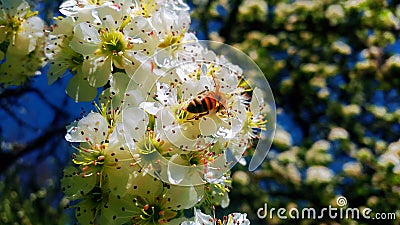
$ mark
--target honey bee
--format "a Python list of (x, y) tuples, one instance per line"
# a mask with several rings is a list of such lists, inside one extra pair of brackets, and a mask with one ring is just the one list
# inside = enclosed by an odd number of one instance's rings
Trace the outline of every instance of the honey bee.
[(213, 79), (215, 84), (215, 91), (206, 90), (201, 92), (194, 97), (185, 104), (181, 109), (185, 111), (196, 115), (192, 119), (198, 119), (206, 115), (219, 112), (225, 109), (226, 103), (226, 96), (219, 90), (220, 88), (219, 83), (215, 82), (215, 78), (213, 75)]

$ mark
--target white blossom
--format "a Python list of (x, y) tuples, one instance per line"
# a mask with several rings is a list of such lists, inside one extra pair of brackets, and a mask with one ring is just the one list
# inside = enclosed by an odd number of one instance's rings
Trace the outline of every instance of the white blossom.
[(44, 23), (42, 19), (37, 16), (38, 12), (32, 12), (28, 3), (23, 0), (17, 0), (13, 1), (9, 0), (0, 0), (0, 43), (2, 46), (2, 50), (0, 50), (0, 84), (4, 84), (7, 88), (8, 85), (19, 85), (25, 82), (30, 77), (41, 74), (38, 70), (44, 65), (44, 57), (43, 48), (45, 39), (44, 38)]
[(195, 209), (194, 221), (186, 221), (180, 224), (183, 225), (215, 225), (219, 224), (224, 225), (234, 225), (238, 224), (249, 225), (250, 221), (246, 218), (248, 216), (244, 213), (245, 214), (237, 213), (232, 213), (230, 214), (225, 218), (221, 221), (214, 218), (209, 215), (202, 213), (201, 210), (197, 209), (198, 210)]
[(330, 169), (324, 166), (312, 166), (307, 169), (306, 180), (306, 182), (313, 183), (327, 183), (331, 181), (334, 176), (333, 171)]

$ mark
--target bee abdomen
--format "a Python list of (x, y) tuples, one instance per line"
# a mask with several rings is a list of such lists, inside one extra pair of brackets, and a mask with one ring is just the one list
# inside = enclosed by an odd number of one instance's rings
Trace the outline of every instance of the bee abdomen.
[(203, 113), (215, 109), (217, 104), (217, 100), (215, 98), (208, 96), (202, 97), (204, 96), (198, 96), (196, 97), (190, 101), (187, 107), (187, 111), (191, 113)]

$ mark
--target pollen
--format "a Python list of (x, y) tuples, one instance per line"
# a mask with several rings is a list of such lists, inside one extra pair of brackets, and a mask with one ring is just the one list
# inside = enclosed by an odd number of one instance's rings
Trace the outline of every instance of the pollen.
[(101, 31), (102, 49), (102, 53), (106, 55), (116, 55), (121, 56), (125, 50), (128, 45), (126, 44), (125, 43), (124, 36), (122, 32), (116, 31), (108, 32), (104, 30)]

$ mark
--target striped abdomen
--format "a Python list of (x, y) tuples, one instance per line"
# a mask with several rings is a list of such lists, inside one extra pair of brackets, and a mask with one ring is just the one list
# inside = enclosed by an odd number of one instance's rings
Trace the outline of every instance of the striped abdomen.
[(191, 113), (205, 113), (219, 108), (219, 100), (214, 92), (210, 91), (206, 92), (202, 93), (204, 94), (200, 94), (192, 99), (188, 104), (186, 108), (187, 111)]

